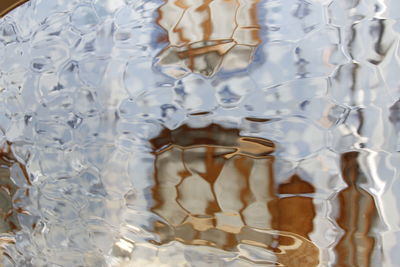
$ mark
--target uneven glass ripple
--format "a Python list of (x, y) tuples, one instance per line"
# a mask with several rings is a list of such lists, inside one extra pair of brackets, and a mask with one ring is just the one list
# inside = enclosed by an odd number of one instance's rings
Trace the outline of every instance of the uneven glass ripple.
[(398, 266), (400, 262), (400, 153), (400, 14), (400, 2), (385, 0), (352, 1), (344, 0), (192, 0), (32, 0), (0, 18), (0, 265), (5, 266), (335, 266)]

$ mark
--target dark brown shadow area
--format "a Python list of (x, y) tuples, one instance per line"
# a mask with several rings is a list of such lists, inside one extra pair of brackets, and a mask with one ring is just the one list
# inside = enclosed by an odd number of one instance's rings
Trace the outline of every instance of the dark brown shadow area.
[(4, 16), (6, 14), (13, 9), (24, 3), (28, 1), (29, 0), (1, 0), (0, 3), (0, 17)]

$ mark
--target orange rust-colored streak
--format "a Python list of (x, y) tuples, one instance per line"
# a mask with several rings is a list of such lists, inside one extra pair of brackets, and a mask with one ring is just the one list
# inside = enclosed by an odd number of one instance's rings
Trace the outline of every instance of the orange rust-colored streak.
[(209, 40), (212, 33), (212, 29), (211, 12), (209, 5), (213, 0), (205, 0), (203, 4), (196, 9), (197, 12), (206, 12), (207, 14), (207, 18), (203, 21), (201, 25), (203, 34), (203, 40)]
[[(175, 5), (183, 9), (187, 9), (191, 6), (189, 6), (185, 4), (185, 0), (176, 0), (174, 3)], [(168, 2), (168, 0), (166, 0), (164, 1)]]
[(371, 232), (372, 224), (378, 219), (376, 206), (373, 197), (366, 191), (358, 186), (359, 181), (362, 176), (358, 162), (359, 152), (350, 152), (342, 155), (341, 161), (342, 163), (342, 175), (348, 187), (340, 192), (338, 196), (338, 200), (340, 209), (337, 222), (341, 229), (345, 232), (335, 248), (338, 258), (338, 266), (349, 267), (367, 267), (371, 266), (371, 256), (376, 241)]
[[(206, 173), (202, 174), (200, 174), (212, 187), (221, 172), (223, 166), (223, 162), (218, 162), (215, 157), (215, 148), (213, 147), (207, 147), (206, 149), (205, 162), (206, 169)], [(207, 214), (212, 215), (217, 212), (221, 210), (216, 200), (217, 198), (215, 193), (213, 189), (212, 188), (212, 193), (214, 197), (215, 200), (209, 202), (206, 211)]]
[(215, 158), (215, 148), (213, 147), (208, 147), (206, 148), (205, 161), (206, 169), (206, 173), (202, 174), (200, 174), (206, 181), (212, 184), (214, 184), (214, 183), (218, 177), (221, 171), (223, 166), (223, 162), (218, 162)]
[(252, 20), (252, 24), (251, 28), (257, 30), (252, 30), (252, 34), (253, 40), (257, 40), (257, 44), (261, 44), (262, 42), (259, 32), (260, 28), (261, 28), (257, 20), (257, 6), (258, 2), (253, 2), (255, 3), (252, 3), (250, 10)]
[(188, 44), (190, 43), (190, 39), (189, 39), (184, 36), (184, 28), (176, 26), (173, 30), (173, 32), (177, 33), (179, 37), (180, 43), (183, 44)]
[(154, 212), (162, 207), (163, 203), (164, 203), (164, 199), (162, 196), (158, 178), (159, 172), (155, 165), (154, 167), (154, 176), (156, 181), (157, 186), (153, 187), (151, 190), (152, 199), (154, 200), (154, 203), (151, 209)]
[(231, 48), (233, 44), (229, 43), (232, 40), (222, 40), (225, 42), (218, 41), (217, 44), (213, 45), (196, 48), (192, 48), (182, 52), (179, 52), (178, 55), (181, 59), (189, 58), (193, 58), (200, 55), (215, 52), (219, 55), (223, 55)]
[(250, 204), (250, 202), (252, 194), (250, 190), (250, 187), (249, 182), (250, 178), (251, 170), (253, 166), (253, 161), (250, 159), (246, 157), (242, 156), (238, 156), (234, 158), (234, 164), (238, 172), (239, 173), (240, 173), (244, 180), (244, 185), (240, 193), (240, 200), (243, 205), (243, 207), (239, 210), (241, 214), (246, 207), (246, 206)]

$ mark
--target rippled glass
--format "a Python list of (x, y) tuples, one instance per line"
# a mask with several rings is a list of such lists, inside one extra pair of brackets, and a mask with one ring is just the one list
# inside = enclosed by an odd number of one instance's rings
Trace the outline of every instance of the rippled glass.
[(353, 267), (398, 266), (400, 262), (400, 196), (400, 42), (400, 2), (393, 0), (319, 0), (31, 0), (0, 18), (0, 266), (172, 266), (334, 266)]

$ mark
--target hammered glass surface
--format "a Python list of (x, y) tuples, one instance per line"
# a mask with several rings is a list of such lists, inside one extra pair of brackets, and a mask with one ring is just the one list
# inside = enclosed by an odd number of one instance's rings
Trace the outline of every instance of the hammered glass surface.
[(102, 0), (31, 0), (15, 9), (0, 19), (0, 266), (89, 266), (179, 267), (228, 266), (285, 266), (394, 267), (400, 265), (400, 42), (400, 1), (393, 0)]

